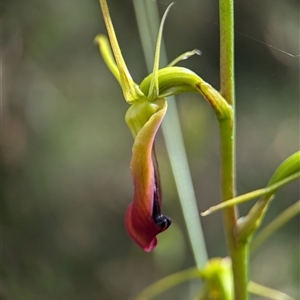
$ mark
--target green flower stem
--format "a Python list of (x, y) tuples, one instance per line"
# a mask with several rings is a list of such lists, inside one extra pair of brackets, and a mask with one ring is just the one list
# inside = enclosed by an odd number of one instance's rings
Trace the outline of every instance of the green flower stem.
[[(160, 85), (159, 86), (160, 97), (168, 97), (177, 94), (187, 92), (194, 92), (202, 94), (202, 95), (212, 107), (216, 114), (217, 119), (220, 121), (224, 119), (232, 119), (232, 108), (220, 94), (212, 86), (207, 83), (200, 77), (196, 74), (188, 69), (181, 67), (168, 67), (158, 70), (158, 76)], [(152, 80), (153, 74), (150, 74), (141, 82), (140, 87), (141, 91), (145, 94), (147, 94), (149, 90), (150, 84)]]
[(294, 204), (289, 207), (285, 210), (279, 215), (263, 229), (259, 232), (253, 240), (251, 244), (251, 252), (253, 252), (268, 238), (275, 232), (289, 221), (296, 216), (300, 214), (300, 200)]
[(234, 0), (220, 0), (219, 3), (220, 34), (220, 77), (221, 93), (224, 98), (233, 106), (235, 105), (235, 92), (234, 69)]
[[(235, 300), (243, 300), (247, 299), (248, 269), (248, 254), (249, 248), (247, 244), (243, 243), (238, 243), (235, 238), (234, 231), (236, 225), (237, 219), (235, 207), (224, 208), (223, 212), (224, 228), (229, 252), (232, 262), (232, 268), (234, 280), (234, 288)], [(233, 159), (232, 155), (233, 151), (233, 145), (232, 141), (233, 133), (232, 120), (224, 120), (219, 123), (220, 127), (221, 141), (221, 161), (222, 169), (221, 176), (222, 188), (223, 202), (234, 197), (235, 192), (234, 189), (234, 182)]]
[[(223, 202), (235, 197), (235, 144), (235, 92), (234, 69), (234, 0), (219, 0), (219, 7), (220, 29), (220, 76), (221, 94), (233, 108), (233, 118), (231, 122), (227, 120), (220, 123), (221, 145), (221, 162), (222, 200)], [(247, 289), (248, 279), (249, 247), (247, 243), (238, 243), (235, 238), (234, 231), (237, 220), (237, 215), (235, 207), (223, 209), (223, 217), (224, 227), (229, 253), (232, 260), (232, 267), (234, 279), (234, 290), (235, 300), (244, 300), (248, 299), (248, 294)]]

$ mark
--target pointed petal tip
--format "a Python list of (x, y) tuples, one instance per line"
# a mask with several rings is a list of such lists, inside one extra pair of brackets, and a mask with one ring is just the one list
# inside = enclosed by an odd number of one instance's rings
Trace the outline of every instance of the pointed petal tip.
[(142, 249), (145, 250), (143, 251), (150, 253), (148, 252), (152, 252), (155, 248), (157, 244), (157, 238), (156, 238), (154, 239), (153, 239), (149, 246), (148, 246)]
[(99, 34), (97, 35), (96, 35), (93, 41), (94, 44), (99, 45), (100, 45), (103, 40), (106, 39), (107, 39), (104, 35), (100, 34)]

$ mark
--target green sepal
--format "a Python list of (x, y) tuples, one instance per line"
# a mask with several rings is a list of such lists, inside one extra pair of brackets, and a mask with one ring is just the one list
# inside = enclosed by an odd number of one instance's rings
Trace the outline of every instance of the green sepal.
[[(99, 43), (101, 53), (104, 55), (104, 59), (108, 66), (112, 71), (115, 76), (119, 82), (121, 86), (125, 100), (130, 104), (145, 98), (145, 95), (141, 92), (139, 87), (133, 80), (127, 67), (122, 55), (118, 42), (111, 19), (109, 11), (107, 4), (105, 0), (100, 0), (100, 4), (111, 45), (111, 48), (107, 44), (106, 40), (102, 38), (99, 39), (99, 34), (96, 38), (95, 41)], [(114, 65), (112, 70), (110, 65), (113, 65), (113, 61), (112, 56), (111, 49), (115, 60), (117, 66), (118, 72), (116, 71)], [(104, 52), (100, 47), (104, 45)]]

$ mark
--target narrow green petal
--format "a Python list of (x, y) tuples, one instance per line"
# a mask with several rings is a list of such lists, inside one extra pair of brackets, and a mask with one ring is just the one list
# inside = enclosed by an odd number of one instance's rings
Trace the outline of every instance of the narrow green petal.
[(95, 37), (94, 42), (98, 44), (100, 52), (107, 66), (119, 83), (121, 84), (120, 79), (120, 74), (114, 58), (113, 56), (109, 42), (106, 36), (100, 34)]
[(176, 58), (170, 63), (166, 66), (168, 67), (172, 67), (176, 65), (178, 63), (183, 60), (185, 60), (191, 57), (191, 56), (198, 55), (200, 56), (201, 55), (201, 51), (197, 49), (195, 49), (191, 51), (188, 51), (182, 54)]
[(100, 0), (100, 4), (104, 19), (105, 23), (108, 33), (113, 53), (119, 70), (120, 76), (120, 80), (125, 100), (129, 103), (132, 103), (138, 99), (145, 97), (141, 91), (138, 86), (132, 79), (122, 55), (117, 39), (112, 22), (110, 16), (109, 10), (107, 5), (106, 0)]
[(158, 98), (159, 92), (158, 73), (159, 67), (160, 53), (162, 36), (163, 28), (165, 20), (170, 9), (174, 3), (171, 3), (167, 8), (162, 18), (158, 34), (157, 42), (156, 46), (154, 62), (153, 69), (153, 75), (149, 90), (148, 97), (151, 100)]

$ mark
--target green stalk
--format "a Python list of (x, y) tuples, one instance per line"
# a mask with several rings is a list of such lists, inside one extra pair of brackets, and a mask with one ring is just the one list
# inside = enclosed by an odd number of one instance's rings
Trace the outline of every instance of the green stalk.
[[(232, 267), (234, 283), (234, 288), (235, 300), (247, 300), (248, 266), (248, 256), (249, 248), (247, 244), (237, 242), (234, 235), (236, 222), (237, 222), (237, 215), (234, 207), (230, 207), (223, 210), (223, 216), (224, 228), (229, 252), (232, 262)], [(233, 145), (232, 141), (233, 133), (233, 129), (231, 125), (231, 120), (227, 120), (220, 123), (221, 145), (221, 162), (222, 168), (221, 177), (223, 202), (224, 202), (234, 196), (235, 192), (234, 187), (233, 155)]]
[[(233, 108), (233, 119), (229, 121), (220, 122), (221, 148), (221, 168), (222, 198), (223, 202), (229, 199), (234, 198), (236, 193), (235, 188), (235, 101), (234, 61), (234, 0), (219, 0), (220, 36), (220, 76), (221, 94)], [(235, 238), (234, 231), (237, 220), (237, 213), (235, 207), (231, 207), (223, 210), (223, 217), (224, 227), (229, 253), (232, 260), (232, 265), (234, 280), (234, 290), (235, 300), (244, 300), (248, 299), (247, 287), (248, 281), (248, 256), (249, 248), (248, 244), (238, 243)]]
[(234, 67), (234, 0), (220, 0), (219, 3), (220, 32), (220, 77), (221, 93), (224, 98), (234, 107), (235, 103), (235, 90)]

